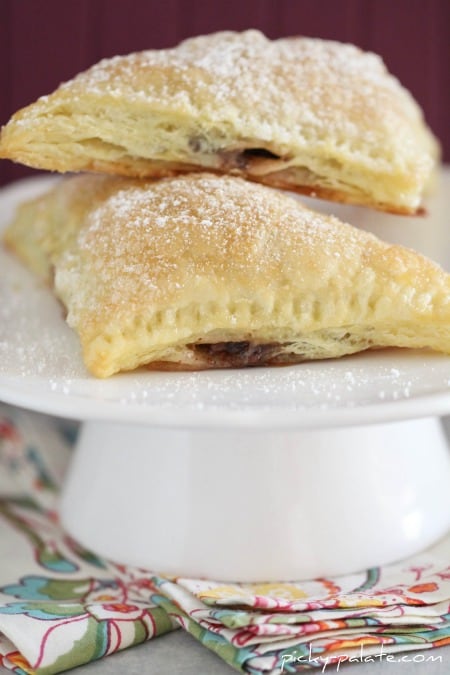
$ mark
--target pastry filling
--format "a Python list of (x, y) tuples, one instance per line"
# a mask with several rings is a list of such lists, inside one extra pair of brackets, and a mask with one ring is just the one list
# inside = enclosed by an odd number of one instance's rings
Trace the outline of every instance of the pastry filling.
[(225, 150), (218, 153), (221, 162), (220, 169), (228, 171), (234, 169), (256, 174), (262, 174), (271, 172), (279, 168), (279, 163), (282, 158), (278, 155), (264, 148), (247, 148), (242, 150)]
[(244, 160), (247, 159), (247, 161), (252, 158), (256, 158), (275, 159), (277, 160), (282, 158), (280, 156), (264, 148), (249, 148), (244, 150), (239, 153)]
[(188, 145), (190, 153), (199, 154), (204, 155), (205, 160), (209, 157), (209, 161), (204, 161), (205, 165), (227, 172), (240, 173), (240, 172), (257, 175), (263, 175), (278, 171), (282, 168), (289, 166), (291, 162), (290, 158), (284, 157), (265, 148), (261, 147), (246, 147), (218, 148), (202, 135), (197, 135), (189, 138)]
[(206, 343), (202, 343), (191, 345), (192, 349), (204, 358), (214, 367), (240, 367), (269, 365), (277, 362), (277, 358), (280, 354), (280, 350), (284, 345), (277, 343), (268, 343), (264, 344), (247, 341), (231, 342)]

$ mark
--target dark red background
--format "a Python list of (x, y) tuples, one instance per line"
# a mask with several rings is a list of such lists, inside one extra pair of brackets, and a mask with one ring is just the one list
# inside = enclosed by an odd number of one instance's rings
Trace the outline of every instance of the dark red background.
[[(428, 122), (444, 144), (444, 159), (450, 162), (450, 0), (0, 0), (0, 123), (4, 124), (14, 111), (53, 89), (61, 82), (103, 57), (142, 49), (172, 46), (185, 37), (225, 29), (240, 30), (251, 27), (259, 28), (272, 38), (297, 34), (348, 41), (381, 54), (392, 72), (409, 88), (424, 108)], [(0, 165), (0, 183), (8, 182), (31, 171), (4, 161)]]

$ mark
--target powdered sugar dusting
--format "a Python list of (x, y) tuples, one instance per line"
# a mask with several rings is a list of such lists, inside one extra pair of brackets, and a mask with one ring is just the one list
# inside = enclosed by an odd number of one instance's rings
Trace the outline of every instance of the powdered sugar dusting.
[(0, 374), (12, 377), (41, 377), (45, 379), (63, 376), (64, 379), (76, 377), (87, 377), (87, 372), (82, 362), (79, 341), (76, 335), (64, 322), (62, 308), (47, 288), (10, 256), (0, 251), (2, 278), (0, 286)]
[[(333, 142), (347, 146), (366, 144), (374, 157), (382, 150), (377, 144), (387, 128), (395, 128), (406, 146), (410, 145), (409, 130), (405, 130), (405, 116), (417, 121), (422, 115), (411, 97), (387, 71), (381, 59), (373, 53), (366, 53), (352, 45), (309, 38), (290, 38), (271, 41), (257, 31), (250, 30), (243, 33), (224, 32), (189, 39), (172, 49), (142, 52), (103, 60), (62, 87), (77, 97), (81, 92), (145, 102), (162, 111), (165, 107), (198, 116), (206, 112), (212, 121), (230, 123), (238, 115), (242, 134), (256, 133), (268, 142), (288, 143), (291, 151), (293, 143), (301, 147), (312, 136), (322, 136), (325, 146), (333, 137)], [(397, 103), (392, 105), (392, 94)]]
[[(315, 276), (317, 285), (322, 285), (342, 268), (349, 270), (358, 266), (362, 241), (376, 242), (372, 235), (358, 231), (334, 219), (305, 209), (297, 200), (260, 185), (250, 184), (239, 178), (198, 173), (154, 182), (124, 181), (120, 179), (86, 176), (71, 179), (79, 188), (68, 187), (68, 209), (72, 194), (89, 192), (96, 181), (108, 194), (98, 207), (88, 213), (68, 251), (57, 257), (56, 287), (63, 298), (69, 298), (69, 321), (76, 325), (86, 320), (86, 310), (97, 318), (107, 317), (113, 307), (116, 318), (122, 312), (128, 316), (139, 306), (148, 308), (152, 303), (183, 306), (183, 295), (192, 297), (192, 286), (222, 285), (222, 274), (242, 280), (242, 289), (264, 288), (269, 278), (285, 280), (287, 293), (291, 279), (298, 279), (298, 270), (303, 268), (306, 274), (317, 261), (327, 259), (327, 264), (316, 265)], [(334, 255), (336, 243), (341, 251), (339, 258)], [(198, 302), (205, 298), (199, 290)]]

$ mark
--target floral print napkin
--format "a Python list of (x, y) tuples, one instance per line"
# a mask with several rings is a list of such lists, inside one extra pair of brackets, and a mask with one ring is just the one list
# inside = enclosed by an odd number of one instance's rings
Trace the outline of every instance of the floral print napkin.
[(61, 529), (57, 516), (58, 492), (77, 432), (77, 425), (0, 404), (0, 664), (16, 673), (48, 675), (61, 672), (147, 640), (181, 626), (236, 669), (253, 675), (290, 673), (350, 661), (372, 662), (381, 658), (409, 660), (420, 653), (422, 660), (439, 660), (439, 651), (431, 648), (450, 643), (450, 535), (428, 550), (400, 563), (337, 578), (274, 584), (236, 584), (166, 577), (162, 574), (112, 563), (84, 549)]

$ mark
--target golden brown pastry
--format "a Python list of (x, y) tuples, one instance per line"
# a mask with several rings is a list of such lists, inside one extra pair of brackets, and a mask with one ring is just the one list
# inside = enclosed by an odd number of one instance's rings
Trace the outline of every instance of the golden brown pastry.
[(293, 363), (305, 360), (337, 357), (377, 346), (427, 347), (450, 354), (450, 276), (429, 260), (408, 249), (386, 243), (335, 218), (312, 212), (292, 197), (236, 177), (196, 173), (152, 182), (86, 174), (62, 181), (49, 194), (22, 206), (6, 234), (6, 242), (34, 271), (54, 285), (55, 292), (67, 308), (67, 321), (80, 335), (86, 365), (94, 375), (103, 377), (146, 364), (156, 368), (196, 369)]
[(380, 58), (350, 45), (302, 37), (271, 41), (255, 30), (240, 33), (226, 32), (187, 40), (174, 49), (142, 52), (104, 60), (13, 116), (1, 133), (0, 156), (35, 167), (59, 171), (94, 171), (134, 177), (152, 177), (201, 170), (236, 174), (252, 180), (329, 199), (369, 206), (398, 213), (417, 213), (437, 152), (437, 143), (423, 121), (421, 110), (407, 91), (389, 74)]

